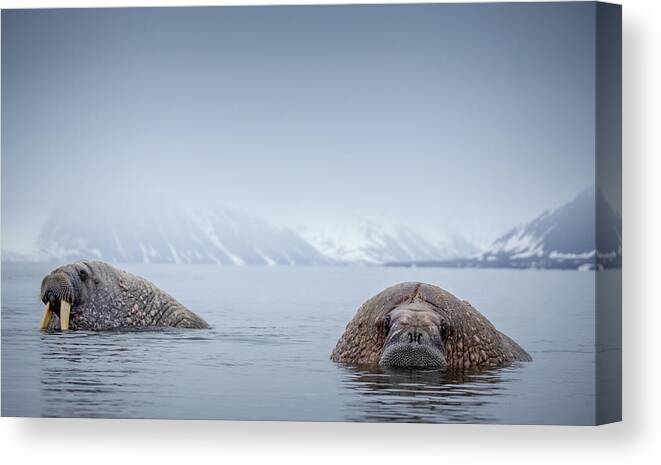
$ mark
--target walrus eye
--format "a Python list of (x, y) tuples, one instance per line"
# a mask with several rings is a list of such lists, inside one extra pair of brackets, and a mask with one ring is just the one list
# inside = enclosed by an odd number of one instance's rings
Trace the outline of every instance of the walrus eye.
[(448, 324), (444, 321), (441, 324), (441, 336), (443, 339), (447, 338), (450, 332), (450, 328)]
[(88, 274), (86, 270), (82, 269), (78, 271), (80, 272), (78, 273), (81, 280), (84, 281), (88, 278)]
[(385, 316), (383, 319), (383, 327), (386, 332), (388, 332), (390, 328), (390, 318), (389, 316)]

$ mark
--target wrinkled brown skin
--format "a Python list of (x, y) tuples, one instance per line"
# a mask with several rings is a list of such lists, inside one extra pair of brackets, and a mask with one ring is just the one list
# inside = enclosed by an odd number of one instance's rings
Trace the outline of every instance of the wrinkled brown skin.
[(530, 355), (511, 339), (499, 331), (480, 313), (467, 302), (436, 286), (415, 282), (399, 283), (386, 289), (363, 304), (349, 323), (331, 355), (333, 361), (358, 365), (378, 365), (382, 355), (386, 334), (380, 323), (392, 310), (403, 304), (418, 302), (426, 303), (450, 325), (450, 333), (444, 342), (448, 369), (455, 370), (501, 367), (516, 361), (532, 361)]

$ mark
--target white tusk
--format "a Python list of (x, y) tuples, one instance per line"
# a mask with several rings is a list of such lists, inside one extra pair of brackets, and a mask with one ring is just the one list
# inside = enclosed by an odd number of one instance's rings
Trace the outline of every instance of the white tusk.
[(45, 310), (40, 327), (41, 330), (45, 330), (48, 329), (49, 324), (53, 315), (53, 311), (50, 308), (50, 302), (46, 302)]
[(62, 300), (60, 304), (60, 326), (61, 330), (69, 330), (69, 321), (71, 309), (71, 305), (66, 301)]

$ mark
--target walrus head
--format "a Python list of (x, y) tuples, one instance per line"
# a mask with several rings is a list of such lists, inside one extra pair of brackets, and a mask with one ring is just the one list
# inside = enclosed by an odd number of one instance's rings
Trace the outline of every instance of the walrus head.
[(41, 301), (46, 305), (40, 329), (47, 329), (53, 313), (59, 317), (60, 329), (68, 331), (72, 307), (80, 306), (84, 304), (98, 282), (93, 276), (94, 270), (87, 262), (79, 262), (58, 268), (50, 273), (42, 280), (41, 291)]
[(413, 302), (398, 306), (380, 319), (379, 323), (385, 334), (385, 340), (379, 365), (393, 367), (430, 367), (447, 368), (447, 361), (445, 343), (450, 331), (450, 326), (430, 305), (424, 302)]

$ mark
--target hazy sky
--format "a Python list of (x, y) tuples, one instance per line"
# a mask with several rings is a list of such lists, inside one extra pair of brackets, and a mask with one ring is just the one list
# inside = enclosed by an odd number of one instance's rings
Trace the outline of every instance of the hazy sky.
[(560, 204), (594, 182), (594, 4), (449, 4), (441, 5), (20, 10), (2, 11), (2, 247), (11, 250), (27, 249), (46, 217), (63, 210), (83, 215), (91, 208), (103, 210), (180, 202), (195, 204), (217, 203), (237, 207), (280, 223), (298, 223), (348, 212), (446, 232), (493, 235)]

